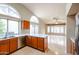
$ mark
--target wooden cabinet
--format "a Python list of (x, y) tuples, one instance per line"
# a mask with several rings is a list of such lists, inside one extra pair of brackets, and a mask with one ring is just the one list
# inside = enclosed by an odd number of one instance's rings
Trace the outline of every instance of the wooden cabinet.
[(76, 43), (72, 42), (72, 54), (74, 55), (76, 51), (75, 48), (75, 44)]
[(22, 29), (30, 29), (30, 22), (29, 21), (23, 20), (22, 23)]
[(44, 51), (48, 51), (48, 42), (47, 38), (48, 37), (44, 38)]
[(27, 46), (30, 46), (37, 49), (45, 52), (48, 48), (47, 39), (45, 38), (38, 37), (30, 36), (26, 36), (26, 42)]
[(17, 50), (18, 44), (17, 40), (18, 42), (18, 38), (10, 38), (12, 39), (1, 40), (0, 43), (0, 54), (8, 54), (16, 50)]
[(32, 37), (32, 47), (37, 48), (37, 39), (39, 38), (35, 37)]
[(10, 41), (10, 52), (12, 52), (16, 50), (17, 50), (18, 46), (18, 38), (17, 37), (15, 38), (11, 38)]
[(32, 46), (32, 41), (31, 36), (27, 36), (26, 39), (26, 45), (31, 46)]
[(39, 50), (43, 50), (44, 48), (44, 39), (42, 38), (38, 38), (38, 48)]
[(75, 53), (75, 42), (74, 42), (71, 40), (70, 40), (68, 49), (69, 51), (67, 52), (74, 55)]
[(8, 39), (6, 40), (1, 40), (0, 43), (0, 54), (8, 54), (9, 52), (9, 40)]

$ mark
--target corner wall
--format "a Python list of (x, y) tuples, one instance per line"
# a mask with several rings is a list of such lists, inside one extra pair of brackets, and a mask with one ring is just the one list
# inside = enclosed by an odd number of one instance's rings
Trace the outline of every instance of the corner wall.
[[(21, 20), (27, 19), (26, 20), (30, 21), (31, 16), (35, 16), (32, 12), (23, 5), (19, 3), (9, 3), (7, 4), (11, 6), (18, 11), (21, 17)], [(40, 30), (39, 28), (39, 34), (45, 34), (45, 25), (43, 21), (37, 17), (39, 20), (39, 26)], [(30, 29), (24, 30), (22, 29), (21, 28), (21, 22), (19, 24), (19, 30), (20, 28), (21, 30), (20, 29), (20, 34), (23, 34), (28, 33), (29, 34), (30, 33)]]
[(75, 36), (75, 29), (76, 23), (75, 16), (68, 16), (67, 19), (67, 42), (66, 40), (67, 44), (67, 53), (70, 53), (70, 39), (73, 38), (74, 40)]

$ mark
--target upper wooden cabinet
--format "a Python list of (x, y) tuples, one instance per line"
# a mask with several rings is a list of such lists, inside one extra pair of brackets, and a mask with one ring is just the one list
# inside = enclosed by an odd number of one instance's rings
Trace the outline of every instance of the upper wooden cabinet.
[(22, 23), (22, 29), (30, 29), (30, 22), (29, 21), (23, 20)]

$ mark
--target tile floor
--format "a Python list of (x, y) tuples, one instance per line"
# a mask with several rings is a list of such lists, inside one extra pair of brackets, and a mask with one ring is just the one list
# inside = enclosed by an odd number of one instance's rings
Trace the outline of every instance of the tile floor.
[(63, 55), (64, 53), (64, 55), (66, 54), (62, 51), (64, 51), (62, 47), (60, 48), (61, 47), (56, 47), (56, 45), (53, 46), (52, 44), (53, 48), (52, 46), (50, 49), (49, 48), (47, 52), (45, 52), (45, 53), (35, 49), (27, 46), (11, 54), (12, 55)]
[(47, 51), (49, 52), (45, 52), (45, 53), (35, 49), (27, 46), (11, 54), (12, 55), (54, 55), (54, 52), (49, 50)]

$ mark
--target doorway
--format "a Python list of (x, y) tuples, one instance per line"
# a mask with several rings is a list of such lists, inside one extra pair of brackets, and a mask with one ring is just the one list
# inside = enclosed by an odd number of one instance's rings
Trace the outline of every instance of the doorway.
[(65, 54), (66, 50), (66, 25), (64, 24), (54, 24), (52, 25), (47, 25), (47, 31), (46, 31), (48, 35), (48, 48), (53, 51), (54, 51), (55, 54)]

